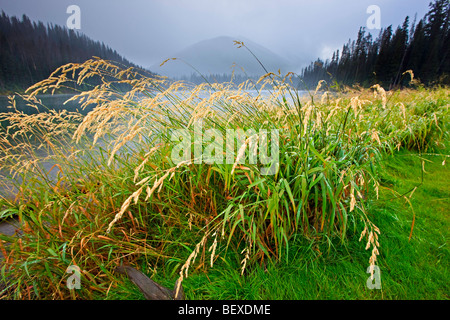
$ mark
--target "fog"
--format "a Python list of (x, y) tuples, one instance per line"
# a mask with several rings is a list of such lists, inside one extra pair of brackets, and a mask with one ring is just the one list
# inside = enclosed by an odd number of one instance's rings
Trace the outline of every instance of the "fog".
[[(429, 1), (419, 0), (293, 0), (169, 0), (131, 0), (125, 1), (111, 0), (0, 0), (0, 9), (9, 15), (28, 15), (32, 20), (64, 25), (69, 16), (66, 12), (67, 6), (75, 4), (81, 8), (81, 32), (95, 40), (102, 41), (131, 61), (147, 68), (168, 58), (175, 57), (177, 53), (196, 42), (221, 36), (249, 39), (297, 65), (302, 66), (319, 57), (324, 59), (329, 58), (334, 50), (338, 49), (351, 38), (355, 39), (360, 26), (365, 26), (369, 15), (366, 11), (369, 5), (379, 5), (381, 12), (381, 28), (400, 25), (407, 15), (413, 20), (416, 13), (419, 20), (428, 10)], [(372, 30), (376, 37), (380, 30)]]

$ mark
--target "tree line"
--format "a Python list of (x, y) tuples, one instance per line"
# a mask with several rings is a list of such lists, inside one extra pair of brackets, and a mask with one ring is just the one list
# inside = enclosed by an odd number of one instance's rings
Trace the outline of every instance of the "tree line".
[(3, 11), (0, 17), (0, 91), (6, 92), (11, 91), (22, 91), (33, 84), (47, 78), (57, 68), (65, 64), (83, 62), (95, 56), (127, 66), (136, 66), (103, 43), (95, 41), (80, 33), (60, 26), (51, 24), (45, 25), (41, 22), (33, 22), (24, 14), (21, 20), (14, 16), (9, 18)]
[(391, 26), (381, 30), (376, 40), (361, 26), (356, 40), (350, 41), (342, 46), (342, 51), (338, 50), (333, 53), (331, 60), (323, 61), (319, 58), (301, 71), (299, 87), (305, 86), (308, 88), (315, 87), (320, 80), (325, 80), (328, 84), (336, 83), (346, 85), (353, 85), (357, 84), (366, 87), (377, 83), (388, 89), (395, 87), (407, 85), (411, 79), (403, 75), (405, 71), (412, 70), (416, 78), (426, 85), (441, 84), (450, 84), (450, 2), (446, 0), (437, 0), (429, 4), (429, 12), (419, 21), (415, 19), (411, 22), (409, 17), (405, 18), (403, 24), (394, 30)]

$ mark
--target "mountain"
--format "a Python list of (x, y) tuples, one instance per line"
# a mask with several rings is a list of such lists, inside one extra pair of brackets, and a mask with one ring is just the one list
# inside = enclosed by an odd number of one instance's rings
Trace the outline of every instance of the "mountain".
[[(243, 41), (246, 47), (248, 47), (269, 72), (277, 72), (280, 68), (282, 73), (286, 73), (290, 71), (290, 62), (266, 48), (248, 39), (235, 38), (224, 36), (197, 42), (174, 55), (166, 58), (177, 58), (177, 60), (170, 60), (160, 67), (160, 63), (154, 65), (149, 68), (155, 72), (170, 77), (179, 77), (188, 76), (196, 72), (192, 67), (196, 69), (205, 76), (214, 75), (231, 74), (233, 70), (232, 66), (236, 63), (235, 72), (236, 75), (258, 76), (266, 73), (254, 56), (244, 47), (239, 48), (234, 44), (234, 40)], [(245, 69), (245, 74), (241, 69)]]
[(114, 61), (124, 66), (131, 67), (137, 67), (135, 65), (101, 42), (95, 41), (80, 33), (60, 26), (51, 24), (46, 26), (41, 22), (33, 22), (24, 14), (21, 20), (14, 16), (10, 17), (3, 12), (0, 16), (0, 91), (4, 92), (15, 91), (22, 91), (33, 84), (47, 78), (53, 71), (62, 65), (69, 63), (76, 63), (83, 62), (95, 56), (108, 60)]

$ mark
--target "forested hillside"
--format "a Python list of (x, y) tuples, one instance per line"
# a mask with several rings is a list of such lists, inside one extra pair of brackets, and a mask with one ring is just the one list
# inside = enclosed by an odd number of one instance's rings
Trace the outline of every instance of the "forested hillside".
[(412, 70), (415, 76), (423, 83), (428, 85), (436, 83), (450, 84), (450, 29), (449, 25), (450, 5), (448, 0), (437, 0), (430, 4), (429, 12), (419, 21), (412, 20), (407, 16), (403, 24), (394, 30), (391, 26), (381, 30), (378, 37), (374, 40), (371, 35), (364, 28), (360, 28), (356, 41), (350, 41), (344, 45), (341, 51), (337, 50), (333, 54), (331, 61), (323, 61), (319, 59), (303, 70), (301, 76), (304, 86), (315, 86), (319, 80), (325, 80), (329, 83), (336, 81), (341, 84), (352, 85), (357, 83), (363, 86), (368, 86), (377, 83), (389, 88), (406, 83), (410, 79), (401, 75), (407, 70)]
[(15, 91), (22, 91), (33, 84), (48, 77), (54, 70), (62, 65), (69, 63), (83, 62), (95, 56), (122, 64), (126, 66), (135, 66), (115, 51), (104, 44), (93, 40), (82, 34), (60, 26), (51, 24), (45, 25), (41, 22), (32, 22), (27, 16), (23, 15), (21, 20), (16, 17), (9, 17), (3, 11), (0, 17), (0, 92)]

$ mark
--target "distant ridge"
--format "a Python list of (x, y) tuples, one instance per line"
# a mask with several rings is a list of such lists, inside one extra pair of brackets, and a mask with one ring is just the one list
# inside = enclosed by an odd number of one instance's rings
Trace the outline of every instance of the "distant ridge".
[(243, 41), (246, 46), (250, 49), (261, 62), (269, 72), (276, 72), (280, 69), (283, 74), (289, 71), (290, 64), (287, 60), (266, 48), (250, 40), (237, 37), (223, 36), (205, 40), (198, 42), (167, 58), (179, 58), (193, 66), (187, 65), (181, 61), (169, 61), (161, 67), (159, 63), (150, 67), (150, 69), (160, 74), (171, 77), (177, 77), (188, 76), (196, 72), (192, 67), (196, 68), (199, 72), (206, 76), (214, 74), (231, 74), (233, 70), (232, 66), (235, 64), (235, 74), (240, 75), (257, 76), (265, 73), (264, 69), (250, 52), (243, 47), (239, 48), (235, 45), (233, 41)]

